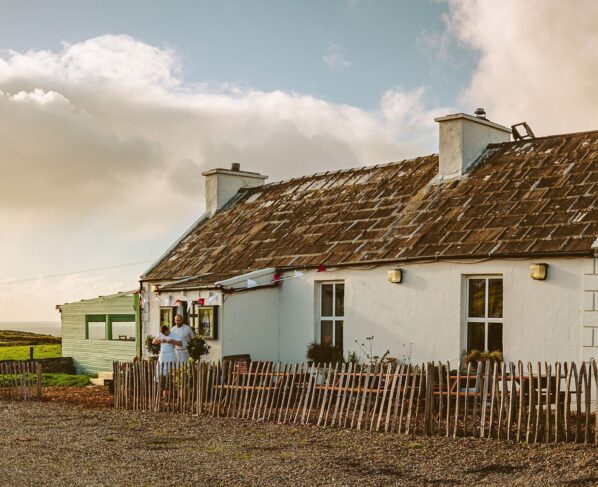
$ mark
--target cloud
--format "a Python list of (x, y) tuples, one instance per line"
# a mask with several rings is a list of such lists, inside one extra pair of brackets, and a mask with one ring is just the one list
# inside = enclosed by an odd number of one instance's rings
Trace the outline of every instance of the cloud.
[(336, 72), (344, 71), (350, 67), (354, 63), (347, 59), (342, 48), (338, 45), (334, 43), (330, 42), (328, 46), (322, 59), (331, 71)]
[[(304, 94), (279, 91), (267, 92), (239, 86), (194, 84), (184, 81), (178, 53), (122, 35), (106, 35), (75, 44), (66, 44), (58, 51), (5, 52), (0, 58), (0, 225), (11, 230), (0, 235), (2, 280), (143, 260), (158, 256), (203, 210), (203, 170), (238, 162), (246, 169), (262, 172), (275, 180), (321, 171), (400, 159), (436, 150), (436, 130), (431, 119), (437, 112), (426, 104), (425, 90), (395, 88), (382, 95), (379, 107), (371, 112), (350, 105), (335, 104)], [(12, 303), (25, 301), (20, 289), (4, 289), (0, 297), (1, 320), (12, 313)], [(60, 280), (47, 283), (46, 294), (52, 303), (65, 302), (66, 288), (84, 293), (79, 284), (58, 286)], [(131, 282), (132, 272), (115, 277), (113, 282)]]
[(509, 125), (527, 120), (538, 135), (598, 129), (598, 91), (595, 84), (598, 76), (598, 2), (591, 0), (580, 0), (576, 2), (563, 2), (559, 0), (532, 0), (524, 2), (513, 0), (490, 2), (479, 0), (449, 0), (448, 29), (459, 42), (478, 53), (479, 60), (468, 86), (463, 93), (461, 101), (469, 107), (483, 106), (492, 120)]

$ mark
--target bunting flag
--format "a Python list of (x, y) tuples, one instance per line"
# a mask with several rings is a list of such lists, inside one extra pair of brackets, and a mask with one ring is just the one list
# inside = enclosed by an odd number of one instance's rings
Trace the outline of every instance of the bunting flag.
[(277, 273), (275, 273), (273, 277), (273, 282), (280, 282), (281, 280), (281, 278), (279, 274)]
[(205, 299), (203, 298), (199, 298), (198, 301), (198, 305), (200, 306), (204, 306), (205, 302)]
[(211, 294), (207, 300), (207, 305), (217, 305), (219, 301), (219, 297), (218, 294), (213, 294), (212, 296)]
[(252, 288), (257, 286), (257, 282), (256, 281), (251, 279), (247, 279), (247, 288)]
[(297, 278), (302, 277), (304, 274), (301, 272), (297, 270), (295, 270), (294, 273), (294, 277)]
[(327, 269), (325, 265), (324, 264), (320, 264), (317, 269), (317, 272), (326, 272)]

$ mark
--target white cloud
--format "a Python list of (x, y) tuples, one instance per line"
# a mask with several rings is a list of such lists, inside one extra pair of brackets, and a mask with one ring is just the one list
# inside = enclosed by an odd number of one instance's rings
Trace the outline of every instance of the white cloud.
[[(125, 36), (107, 35), (52, 51), (7, 52), (0, 59), (0, 225), (11, 230), (2, 234), (1, 280), (122, 263), (133, 262), (159, 255), (203, 209), (203, 183), (201, 171), (239, 161), (244, 168), (261, 172), (275, 180), (325, 170), (393, 160), (435, 151), (436, 131), (432, 119), (437, 112), (426, 105), (424, 90), (390, 90), (382, 96), (379, 108), (372, 112), (295, 93), (188, 84), (182, 79), (179, 58), (172, 50), (158, 48)], [(22, 287), (4, 287), (0, 296), (0, 319), (14, 318), (12, 303), (23, 302)], [(48, 301), (54, 304), (68, 300), (59, 293), (69, 294), (54, 281), (45, 288)], [(138, 271), (118, 274), (114, 281), (130, 282)], [(88, 296), (87, 290), (77, 283), (70, 288)], [(51, 308), (49, 318), (55, 317)]]
[(491, 119), (508, 125), (527, 120), (537, 135), (598, 129), (598, 91), (595, 86), (598, 78), (598, 4), (595, 0), (579, 0), (575, 2), (564, 2), (560, 0), (531, 0), (524, 2), (513, 0), (494, 2), (479, 0), (449, 0), (448, 28), (458, 40), (479, 53), (479, 61), (469, 85), (463, 94), (462, 101), (469, 107), (484, 106)]
[(337, 43), (329, 42), (328, 46), (322, 59), (331, 71), (339, 72), (347, 69), (354, 63), (347, 59), (343, 48), (336, 44)]

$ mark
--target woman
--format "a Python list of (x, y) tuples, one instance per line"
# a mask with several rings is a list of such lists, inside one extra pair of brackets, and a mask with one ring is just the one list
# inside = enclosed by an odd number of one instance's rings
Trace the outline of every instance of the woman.
[(175, 347), (176, 345), (181, 346), (182, 342), (173, 338), (169, 338), (170, 332), (170, 328), (166, 325), (162, 325), (160, 333), (153, 339), (152, 344), (160, 344), (160, 350), (158, 362), (159, 371), (163, 374), (167, 373), (169, 363), (176, 363)]

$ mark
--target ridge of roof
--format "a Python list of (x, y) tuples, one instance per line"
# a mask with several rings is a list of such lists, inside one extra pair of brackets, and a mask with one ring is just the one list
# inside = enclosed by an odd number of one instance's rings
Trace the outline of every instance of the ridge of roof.
[(598, 129), (596, 130), (580, 131), (576, 132), (556, 134), (547, 135), (541, 136), (537, 136), (533, 138), (522, 139), (518, 140), (513, 140), (508, 142), (496, 143), (492, 143), (487, 146), (487, 148), (494, 148), (520, 144), (531, 143), (544, 140), (562, 137), (571, 137), (583, 135), (587, 135), (594, 134), (598, 133)]
[(248, 188), (242, 188), (238, 191), (241, 193), (248, 193), (259, 192), (265, 188), (269, 189), (269, 188), (288, 183), (304, 181), (319, 177), (332, 176), (341, 174), (354, 172), (374, 170), (396, 165), (412, 162), (418, 159), (427, 159), (433, 157), (439, 157), (438, 152), (426, 155), (403, 159), (401, 160), (349, 168), (345, 168), (331, 171), (326, 171), (275, 181), (270, 182), (260, 186)]

